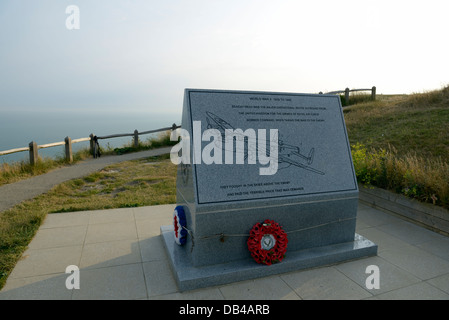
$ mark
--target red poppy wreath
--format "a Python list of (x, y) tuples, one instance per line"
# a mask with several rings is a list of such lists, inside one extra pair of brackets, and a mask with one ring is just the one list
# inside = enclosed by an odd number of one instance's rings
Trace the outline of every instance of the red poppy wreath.
[(250, 232), (250, 235), (247, 242), (248, 248), (252, 256), (257, 263), (262, 263), (268, 265), (279, 262), (284, 258), (288, 242), (287, 235), (279, 224), (272, 220), (267, 219), (262, 223), (258, 223), (254, 225)]

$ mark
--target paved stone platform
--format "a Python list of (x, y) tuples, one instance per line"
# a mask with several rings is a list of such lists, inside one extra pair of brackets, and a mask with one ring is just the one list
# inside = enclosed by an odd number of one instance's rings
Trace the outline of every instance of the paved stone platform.
[[(408, 299), (449, 299), (449, 238), (360, 203), (358, 213), (356, 232), (378, 244), (378, 256), (371, 257), (323, 267), (293, 272), (190, 291), (180, 292), (175, 283), (163, 245), (159, 227), (171, 224), (174, 205), (66, 213), (49, 214), (8, 279), (6, 284), (0, 292), (0, 300), (17, 299), (47, 299), (68, 300), (91, 299), (185, 299), (250, 300), (351, 299), (378, 299), (385, 300)], [(69, 275), (64, 272), (69, 265), (77, 265), (80, 271), (80, 289), (67, 290), (65, 283)], [(367, 277), (366, 268), (371, 265), (378, 266), (380, 273), (380, 289), (368, 289), (365, 284)]]

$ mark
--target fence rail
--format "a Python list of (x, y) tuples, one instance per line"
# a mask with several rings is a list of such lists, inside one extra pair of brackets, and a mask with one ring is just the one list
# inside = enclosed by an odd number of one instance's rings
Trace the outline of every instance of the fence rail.
[[(345, 95), (345, 99), (346, 105), (349, 105), (349, 93), (352, 92), (367, 91), (371, 91), (371, 99), (374, 100), (376, 99), (376, 88), (374, 85), (372, 88), (366, 89), (351, 89), (347, 88), (344, 90), (342, 90), (327, 92), (324, 94), (339, 94), (344, 93)], [(320, 94), (323, 94), (323, 92), (320, 92)]]
[(11, 150), (0, 151), (0, 156), (3, 155), (11, 154), (21, 152), (30, 150), (29, 149), (29, 147), (22, 147), (24, 148), (9, 149)]
[(21, 152), (29, 151), (29, 159), (31, 165), (35, 165), (38, 160), (38, 150), (41, 149), (54, 147), (59, 146), (65, 146), (65, 155), (66, 159), (69, 163), (73, 162), (72, 144), (77, 143), (88, 141), (90, 142), (90, 149), (91, 155), (93, 152), (94, 138), (99, 139), (108, 139), (120, 137), (125, 137), (129, 136), (133, 137), (134, 145), (136, 148), (139, 143), (139, 135), (149, 134), (154, 133), (171, 130), (175, 130), (181, 127), (175, 124), (174, 123), (171, 127), (167, 127), (158, 129), (140, 132), (136, 129), (133, 133), (115, 134), (104, 136), (96, 136), (92, 134), (88, 137), (76, 139), (71, 139), (70, 137), (66, 137), (64, 141), (45, 144), (39, 145), (34, 141), (30, 142), (28, 147), (17, 148), (8, 150), (0, 151), (0, 156), (5, 155)]

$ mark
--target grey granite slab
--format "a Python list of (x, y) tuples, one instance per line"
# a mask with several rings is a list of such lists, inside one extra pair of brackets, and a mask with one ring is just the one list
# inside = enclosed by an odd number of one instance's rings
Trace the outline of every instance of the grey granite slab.
[[(179, 188), (187, 202), (194, 202), (199, 206), (203, 205), (254, 200), (285, 199), (292, 197), (338, 193), (358, 190), (339, 96), (280, 93), (186, 89), (183, 112), (182, 128), (190, 132), (190, 164), (180, 165)], [(268, 141), (261, 148), (259, 143), (262, 138), (269, 140), (271, 130), (277, 130), (276, 140), (278, 147), (277, 157), (278, 167), (274, 175), (260, 175), (260, 168), (266, 168), (259, 155), (270, 153), (275, 144)], [(209, 155), (207, 147), (215, 143), (221, 142), (221, 148), (217, 148), (213, 151), (221, 150), (221, 157), (217, 157), (217, 162), (221, 160), (221, 164), (204, 164), (204, 155)], [(246, 130), (253, 130), (258, 143), (254, 145), (247, 141), (243, 149), (236, 149), (237, 140), (245, 139)], [(237, 136), (231, 147), (228, 147), (226, 129), (235, 131), (241, 129), (243, 134)], [(209, 129), (217, 130), (221, 135), (223, 142), (212, 138), (204, 139), (204, 132)], [(226, 151), (234, 152), (232, 164), (226, 161)], [(237, 164), (237, 156), (243, 152), (244, 156), (243, 164)], [(265, 135), (261, 134), (260, 129), (266, 130)]]
[[(232, 265), (229, 279), (243, 279), (257, 273), (265, 275), (266, 266), (258, 266), (250, 257), (247, 241), (251, 227), (268, 219), (276, 221), (288, 235), (287, 256), (295, 256), (294, 252), (308, 252), (307, 258), (298, 258), (301, 263), (281, 263), (269, 270), (286, 270), (331, 263), (360, 256), (360, 252), (376, 254), (378, 246), (371, 244), (362, 250), (354, 248), (354, 242), (359, 192), (339, 96), (265, 92), (185, 89), (182, 125), (183, 131), (181, 149), (177, 155), (184, 157), (178, 166), (177, 183), (177, 204), (184, 208), (189, 233), (186, 244), (181, 248), (185, 253), (181, 260), (173, 256), (173, 269), (175, 273), (186, 274), (182, 269), (188, 264), (191, 274), (202, 280), (200, 274), (206, 270), (219, 270)], [(176, 245), (172, 237), (164, 235), (168, 252)]]
[(288, 251), (288, 253), (282, 262), (268, 266), (257, 263), (249, 257), (241, 260), (218, 264), (198, 267), (192, 265), (188, 248), (176, 245), (173, 241), (173, 226), (161, 226), (161, 233), (168, 256), (171, 268), (180, 291), (185, 291), (257, 278), (320, 266), (335, 264), (339, 262), (371, 256), (376, 254), (377, 250), (377, 245), (362, 236), (355, 234), (353, 241), (295, 251)]

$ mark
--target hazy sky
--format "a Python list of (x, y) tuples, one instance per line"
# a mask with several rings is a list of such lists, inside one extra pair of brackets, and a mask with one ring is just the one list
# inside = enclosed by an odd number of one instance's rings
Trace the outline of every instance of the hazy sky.
[[(407, 1), (387, 0), (363, 1), (211, 0), (68, 0), (0, 0), (0, 111), (19, 108), (39, 110), (69, 109), (78, 110), (99, 109), (181, 113), (184, 88), (256, 90), (307, 93), (376, 86), (379, 93), (410, 93), (442, 88), (449, 83), (448, 0)], [(80, 30), (66, 29), (66, 7), (74, 4), (80, 9)]]

